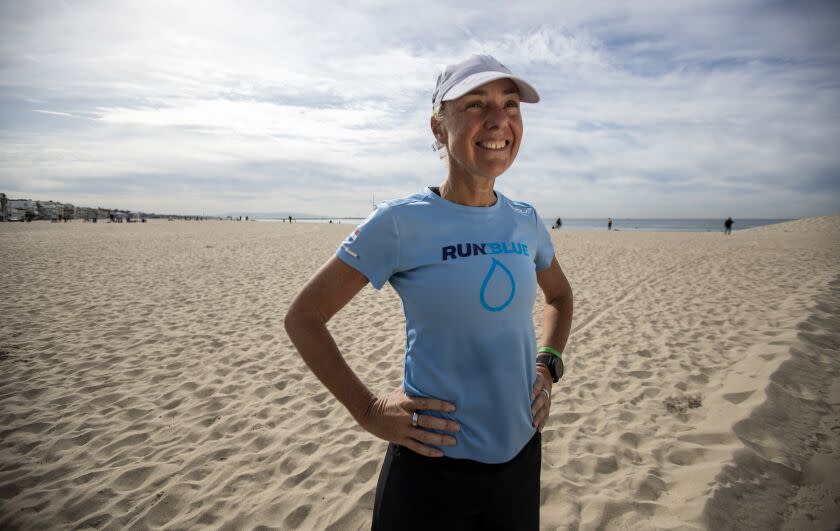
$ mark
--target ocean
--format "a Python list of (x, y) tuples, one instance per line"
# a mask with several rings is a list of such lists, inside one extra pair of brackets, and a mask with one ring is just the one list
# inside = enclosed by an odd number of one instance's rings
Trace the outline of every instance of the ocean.
[[(613, 218), (613, 230), (622, 231), (673, 232), (724, 232), (723, 219), (627, 219)], [(607, 218), (569, 218), (562, 220), (562, 230), (607, 230)], [(791, 219), (756, 219), (752, 218), (740, 219), (734, 218), (733, 231), (791, 221)], [(364, 218), (332, 218), (332, 222), (354, 226), (359, 224)], [(296, 218), (295, 222), (318, 223), (330, 223), (330, 218)], [(550, 229), (557, 219), (543, 218), (543, 222)], [(257, 221), (268, 221), (281, 222), (281, 219), (261, 219)]]
[[(622, 231), (669, 232), (724, 232), (724, 219), (627, 219), (613, 218), (612, 229)], [(607, 230), (607, 218), (570, 218), (562, 220), (562, 229), (577, 230)], [(733, 218), (733, 231), (791, 221), (791, 219), (754, 219), (750, 218), (742, 219)], [(543, 222), (550, 228), (555, 223), (556, 219), (543, 218)]]

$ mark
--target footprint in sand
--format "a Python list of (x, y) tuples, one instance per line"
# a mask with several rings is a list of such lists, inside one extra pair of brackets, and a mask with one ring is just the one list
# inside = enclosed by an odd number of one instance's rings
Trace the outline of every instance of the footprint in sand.
[(298, 529), (310, 514), (312, 506), (308, 504), (305, 504), (292, 511), (284, 520), (284, 528), (289, 529)]
[(667, 457), (668, 461), (679, 466), (685, 466), (692, 465), (701, 460), (706, 454), (706, 450), (702, 448), (688, 448), (684, 449), (678, 449), (669, 453)]
[(638, 434), (630, 432), (626, 432), (619, 437), (619, 441), (626, 445), (637, 449), (640, 441), (640, 437)]
[(739, 404), (747, 399), (753, 395), (754, 391), (744, 391), (746, 392), (730, 393), (724, 394), (723, 397), (726, 400), (734, 404)]

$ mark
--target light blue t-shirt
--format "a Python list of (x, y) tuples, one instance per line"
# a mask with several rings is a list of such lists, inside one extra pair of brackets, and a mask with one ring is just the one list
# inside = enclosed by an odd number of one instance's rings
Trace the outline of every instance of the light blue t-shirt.
[(532, 206), (511, 200), (496, 191), (497, 202), (489, 207), (471, 207), (449, 202), (428, 189), (406, 198), (384, 202), (340, 245), (336, 256), (365, 275), (377, 290), (388, 280), (402, 299), (406, 322), (406, 349), (404, 369), (404, 389), (407, 396), (436, 398), (456, 404), (456, 412), (423, 411), (419, 413), (456, 420), (462, 429), (458, 432), (445, 432), (456, 437), (457, 445), (440, 447), (446, 456), (490, 463), (502, 463), (514, 458), (535, 433), (530, 412), (532, 388), (536, 380), (536, 341), (532, 316), (537, 286), (535, 272), (548, 268), (554, 255), (551, 237)]

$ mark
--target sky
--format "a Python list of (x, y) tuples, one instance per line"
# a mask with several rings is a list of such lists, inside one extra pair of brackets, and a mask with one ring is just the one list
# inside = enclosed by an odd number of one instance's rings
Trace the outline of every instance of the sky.
[(435, 78), (443, 66), (477, 53), (491, 53), (540, 91), (542, 102), (523, 106), (524, 136), (516, 163), (496, 180), (496, 188), (509, 197), (534, 204), (543, 217), (686, 218), (799, 218), (840, 212), (840, 2), (683, 0), (495, 2), (392, 2), (357, 0), (345, 2), (181, 2), (136, 1), (0, 2), (0, 190), (11, 197), (172, 214), (291, 213), (345, 217), (366, 216), (375, 201), (406, 196), (446, 179), (447, 166), (433, 150), (429, 121)]

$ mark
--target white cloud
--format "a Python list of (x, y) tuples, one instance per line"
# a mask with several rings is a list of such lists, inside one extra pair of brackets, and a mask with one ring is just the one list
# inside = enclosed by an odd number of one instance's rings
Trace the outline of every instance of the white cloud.
[(33, 112), (51, 115), (58, 116), (74, 117), (74, 115), (70, 113), (57, 111), (53, 111), (40, 109), (33, 109)]

